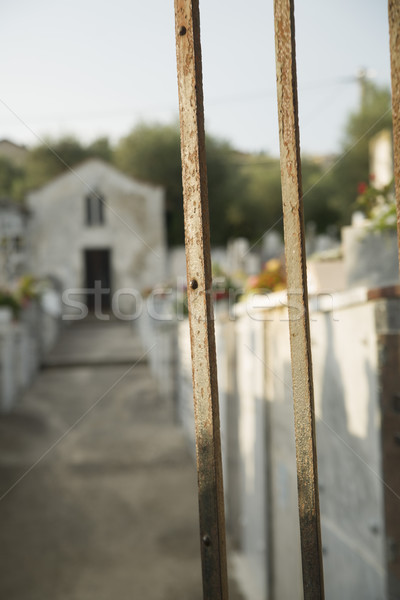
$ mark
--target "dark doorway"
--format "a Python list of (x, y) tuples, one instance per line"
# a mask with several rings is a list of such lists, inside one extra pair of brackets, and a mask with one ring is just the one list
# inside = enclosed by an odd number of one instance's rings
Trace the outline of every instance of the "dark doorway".
[(91, 249), (84, 251), (85, 257), (85, 285), (88, 290), (87, 295), (87, 306), (90, 311), (96, 310), (108, 311), (111, 306), (111, 292), (110, 249)]

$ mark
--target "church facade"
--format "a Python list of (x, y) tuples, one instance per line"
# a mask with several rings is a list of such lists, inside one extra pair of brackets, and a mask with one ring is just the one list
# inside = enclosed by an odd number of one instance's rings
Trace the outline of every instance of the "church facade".
[(79, 318), (88, 311), (100, 313), (112, 311), (122, 318), (128, 318), (139, 309), (140, 298), (144, 289), (150, 288), (164, 278), (166, 267), (166, 239), (164, 217), (164, 192), (163, 188), (136, 181), (99, 159), (90, 159), (59, 176), (27, 197), (31, 215), (28, 233), (30, 253), (29, 260), (29, 272), (40, 278), (50, 277), (57, 281), (62, 292), (64, 313)]

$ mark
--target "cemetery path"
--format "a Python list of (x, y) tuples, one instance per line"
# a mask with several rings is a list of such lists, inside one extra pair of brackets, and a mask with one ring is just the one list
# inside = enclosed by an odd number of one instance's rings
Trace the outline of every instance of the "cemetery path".
[[(188, 452), (181, 430), (173, 421), (173, 408), (160, 399), (141, 348), (129, 325), (116, 322), (88, 322), (72, 325), (62, 333), (59, 342), (31, 387), (11, 413), (0, 418), (0, 597), (9, 600), (99, 600), (198, 600), (202, 599), (198, 531), (196, 476), (193, 461)], [(231, 598), (239, 598), (232, 587)]]

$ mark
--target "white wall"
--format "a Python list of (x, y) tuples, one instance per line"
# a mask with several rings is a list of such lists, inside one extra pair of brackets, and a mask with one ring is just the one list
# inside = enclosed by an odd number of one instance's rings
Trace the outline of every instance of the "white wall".
[[(235, 320), (217, 310), (216, 335), (227, 522), (234, 549), (236, 572), (249, 600), (302, 599), (302, 583), (290, 355), (287, 310), (281, 304), (282, 294), (265, 300), (267, 308), (249, 309), (244, 305), (237, 307)], [(311, 320), (323, 550), (326, 600), (384, 600), (386, 583), (385, 546), (378, 367), (378, 340), (375, 321), (376, 302), (367, 301), (365, 292), (360, 291), (314, 300)], [(194, 449), (194, 434), (189, 333), (187, 320), (178, 324), (177, 385), (177, 401), (182, 422)]]
[(48, 314), (43, 310), (38, 302), (32, 302), (28, 307), (22, 310), (18, 321), (13, 320), (11, 311), (6, 308), (0, 308), (0, 412), (6, 413), (12, 410), (21, 393), (28, 387), (39, 367), (42, 359), (55, 343), (60, 327), (60, 321), (59, 317)]

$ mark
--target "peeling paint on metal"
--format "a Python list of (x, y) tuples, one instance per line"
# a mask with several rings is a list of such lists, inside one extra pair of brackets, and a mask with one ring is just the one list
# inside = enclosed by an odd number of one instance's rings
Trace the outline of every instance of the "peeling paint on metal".
[(306, 271), (300, 153), (298, 118), (297, 83), (295, 56), (294, 8), (294, 0), (274, 0), (278, 105), (280, 140), (282, 193), (283, 206), (286, 260), (288, 287), (288, 300), (296, 442), (297, 477), (303, 576), (304, 600), (324, 599), (324, 593), (318, 485), (313, 385)]
[(400, 256), (400, 0), (389, 0), (388, 4), (389, 20), (390, 45), (391, 65), (392, 104), (392, 108), (394, 155), (394, 174), (396, 193), (397, 217), (397, 222), (399, 245), (399, 258)]
[[(204, 124), (199, 11), (198, 0), (175, 0), (175, 19), (181, 141), (183, 193), (184, 198), (185, 239), (187, 272), (189, 317), (191, 337), (192, 369), (196, 430), (197, 467), (198, 471), (200, 529), (203, 579), (203, 596), (205, 600), (228, 600), (224, 508), (217, 378), (214, 326), (211, 290), (211, 268)], [(197, 285), (194, 290), (190, 286), (191, 280), (196, 280)]]

